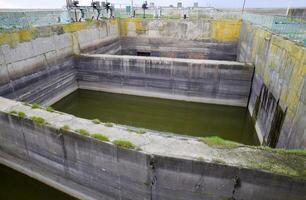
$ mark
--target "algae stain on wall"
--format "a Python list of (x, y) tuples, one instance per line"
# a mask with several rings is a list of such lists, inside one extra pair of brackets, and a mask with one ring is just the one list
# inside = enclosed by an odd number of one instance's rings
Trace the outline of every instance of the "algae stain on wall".
[[(250, 62), (254, 64), (256, 77), (258, 77), (273, 95), (279, 104), (283, 111), (286, 111), (285, 119), (281, 133), (279, 147), (291, 147), (299, 148), (303, 147), (303, 139), (306, 146), (306, 141), (303, 136), (306, 125), (298, 122), (304, 115), (299, 114), (306, 106), (304, 98), (303, 89), (306, 78), (306, 47), (283, 37), (276, 35), (261, 28), (244, 22), (241, 34), (242, 34), (241, 41), (240, 40), (241, 55), (238, 56), (240, 60)], [(255, 95), (259, 95), (254, 91), (252, 91)], [(266, 120), (262, 119), (264, 124)]]
[(134, 33), (139, 34), (143, 34), (145, 31), (146, 30), (144, 26), (143, 25), (143, 21), (141, 19), (137, 18), (128, 18), (126, 19), (120, 19), (120, 28), (121, 36), (125, 37), (128, 36), (134, 36), (136, 36), (132, 34)]
[(211, 38), (214, 40), (221, 42), (237, 41), (239, 38), (240, 34), (240, 30), (242, 22), (241, 20), (213, 20), (212, 23), (212, 27)]

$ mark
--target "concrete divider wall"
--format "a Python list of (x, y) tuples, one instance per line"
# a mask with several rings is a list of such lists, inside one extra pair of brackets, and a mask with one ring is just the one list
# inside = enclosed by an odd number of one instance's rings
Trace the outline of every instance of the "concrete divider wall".
[(216, 42), (209, 40), (179, 40), (175, 38), (159, 38), (137, 37), (123, 37), (121, 40), (121, 51), (116, 54), (127, 55), (137, 55), (138, 52), (146, 52), (150, 53), (150, 56), (159, 57), (181, 58), (200, 59), (223, 60), (236, 61), (237, 49), (237, 42)]
[(144, 96), (149, 96), (200, 102), (241, 106), (246, 106), (248, 98), (253, 71), (253, 67), (248, 66), (237, 62), (223, 61), (195, 60), (164, 58), (154, 58), (130, 56), (102, 55), (93, 55), (83, 54), (77, 57), (77, 76), (79, 87), (85, 89), (90, 89), (139, 95)]
[(0, 33), (0, 96), (16, 99), (23, 101), (47, 104), (54, 102), (77, 88), (75, 77), (72, 55), (78, 53), (82, 50), (90, 51), (94, 49), (98, 46), (105, 46), (100, 51), (108, 51), (111, 42), (113, 48), (118, 44), (120, 33), (119, 35), (118, 21), (114, 20), (113, 21), (85, 23), (79, 23), (42, 27), (17, 31), (8, 33), (9, 32)]
[[(241, 31), (241, 35), (239, 47), (238, 60), (242, 62), (249, 62), (254, 64), (255, 68), (255, 74), (249, 107), (250, 113), (255, 116), (257, 133), (261, 134), (263, 141), (267, 139), (272, 128), (273, 119), (277, 118), (278, 105), (285, 114), (283, 125), (280, 123), (280, 134), (277, 146), (291, 148), (306, 148), (306, 72), (305, 68), (306, 58), (306, 47), (266, 31), (259, 27), (247, 23), (243, 23)], [(266, 92), (264, 88), (268, 88)]]
[[(37, 125), (30, 120), (7, 114), (0, 111), (0, 124), (1, 128), (0, 137), (0, 155), (14, 156), (13, 163), (17, 159), (19, 163), (23, 161), (31, 165), (25, 165), (24, 168), (32, 166), (28, 169), (33, 169), (43, 177), (58, 181), (67, 187), (72, 187), (76, 189), (88, 199), (92, 198), (99, 199), (167, 199), (171, 200), (200, 199), (251, 199), (274, 200), (291, 199), (300, 200), (305, 196), (305, 180), (273, 174), (261, 171), (246, 169), (201, 161), (167, 157), (147, 154), (143, 152), (119, 148), (112, 144), (98, 141), (94, 139), (67, 131), (60, 131), (54, 128), (43, 125)], [(69, 184), (71, 180), (75, 184)]]
[(140, 37), (163, 38), (168, 38), (188, 40), (209, 40), (221, 42), (237, 42), (239, 38), (240, 32), (241, 20), (181, 20), (161, 19), (163, 20), (155, 19), (148, 19), (128, 18), (126, 19), (121, 19), (120, 22), (121, 37)]
[(134, 56), (136, 50), (152, 50), (153, 56), (161, 56), (179, 58), (214, 59), (219, 60), (236, 60), (237, 40), (238, 42), (240, 31), (241, 21), (237, 20), (177, 20), (165, 19), (161, 20), (155, 19), (120, 19), (120, 27), (122, 42), (122, 53), (130, 55), (132, 52)]

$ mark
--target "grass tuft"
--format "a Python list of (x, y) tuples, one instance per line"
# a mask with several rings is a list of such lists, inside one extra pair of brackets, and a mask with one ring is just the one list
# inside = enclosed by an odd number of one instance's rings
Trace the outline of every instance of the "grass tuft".
[(107, 122), (103, 124), (105, 125), (103, 126), (109, 127), (113, 127), (113, 123), (109, 122)]
[(31, 109), (37, 109), (42, 107), (38, 104), (34, 103), (34, 105), (33, 103), (31, 107), (33, 108)]
[(21, 118), (25, 118), (26, 116), (27, 115), (23, 112), (18, 112), (18, 117)]
[(129, 141), (121, 139), (122, 140), (114, 140), (113, 143), (114, 144), (123, 148), (130, 149), (135, 149), (136, 147), (134, 144)]
[(69, 125), (66, 124), (64, 125), (60, 128), (60, 131), (66, 131), (70, 130), (70, 129)]
[(13, 110), (12, 110), (8, 113), (12, 115), (17, 115), (17, 111)]
[(238, 143), (226, 140), (223, 139), (217, 136), (212, 136), (210, 137), (201, 137), (200, 140), (206, 144), (210, 146), (224, 148), (234, 148), (239, 146), (240, 144)]
[(80, 134), (82, 135), (89, 136), (90, 134), (87, 130), (83, 129), (76, 129), (75, 131)]
[(49, 112), (54, 112), (55, 110), (51, 107), (50, 106), (44, 109)]
[(42, 117), (41, 117), (34, 116), (30, 118), (34, 121), (33, 122), (37, 124), (42, 125), (46, 124), (45, 118), (44, 120)]
[(128, 132), (134, 132), (138, 134), (142, 134), (146, 133), (146, 130), (141, 128), (136, 129), (138, 128), (130, 128), (130, 127), (126, 129)]
[(95, 124), (101, 124), (101, 121), (98, 119), (94, 119), (91, 121)]
[(108, 137), (98, 133), (95, 133), (91, 135), (92, 137), (101, 141), (105, 141), (108, 142), (109, 140), (109, 138)]

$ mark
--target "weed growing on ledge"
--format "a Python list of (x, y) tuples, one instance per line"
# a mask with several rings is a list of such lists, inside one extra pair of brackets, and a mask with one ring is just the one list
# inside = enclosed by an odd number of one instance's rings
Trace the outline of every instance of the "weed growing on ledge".
[(213, 159), (212, 161), (213, 163), (222, 164), (226, 164), (226, 162), (220, 159)]
[(106, 122), (104, 125), (107, 127), (113, 127), (113, 124), (110, 122)]
[(82, 135), (89, 136), (90, 134), (87, 130), (83, 129), (76, 129), (75, 131), (80, 134)]
[(48, 107), (44, 109), (49, 112), (54, 112), (55, 111), (52, 107)]
[(64, 131), (62, 130), (66, 131), (70, 130), (70, 129), (69, 125), (66, 124), (60, 128), (60, 131)]
[(141, 128), (127, 128), (126, 130), (129, 132), (134, 132), (138, 134), (142, 134), (146, 133), (146, 130)]
[(34, 116), (30, 118), (34, 121), (33, 122), (37, 124), (42, 125), (46, 124), (45, 118), (44, 120), (42, 117), (41, 117)]
[(26, 116), (27, 115), (23, 112), (18, 112), (18, 117), (21, 118), (25, 118)]
[(13, 110), (12, 110), (8, 113), (12, 115), (17, 115), (17, 111)]
[(33, 103), (31, 107), (33, 108), (31, 109), (36, 109), (40, 108), (40, 105), (35, 103), (34, 104)]
[(217, 136), (213, 136), (211, 137), (201, 137), (200, 140), (201, 141), (210, 146), (224, 148), (234, 148), (239, 146), (240, 144), (238, 143), (226, 140), (223, 139)]
[(109, 140), (109, 138), (108, 137), (98, 133), (94, 133), (96, 134), (93, 134), (90, 136), (101, 141), (105, 141), (108, 142)]
[(114, 140), (113, 143), (114, 144), (123, 148), (130, 149), (134, 149), (137, 147), (129, 141), (125, 140)]
[(101, 121), (98, 119), (94, 119), (91, 121), (95, 124), (101, 124)]

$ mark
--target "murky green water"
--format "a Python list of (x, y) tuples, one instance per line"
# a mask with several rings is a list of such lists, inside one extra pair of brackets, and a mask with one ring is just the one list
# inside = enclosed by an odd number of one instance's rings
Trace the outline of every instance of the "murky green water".
[(79, 117), (90, 119), (99, 119), (105, 122), (110, 122), (138, 127), (171, 132), (179, 134), (195, 136), (216, 136), (246, 144), (258, 145), (258, 140), (249, 115), (245, 108), (196, 103), (187, 102), (135, 96), (109, 93), (85, 90), (77, 90), (52, 106), (57, 110), (72, 114)]
[(5, 166), (0, 164), (0, 200), (77, 200), (72, 197), (40, 182)]

